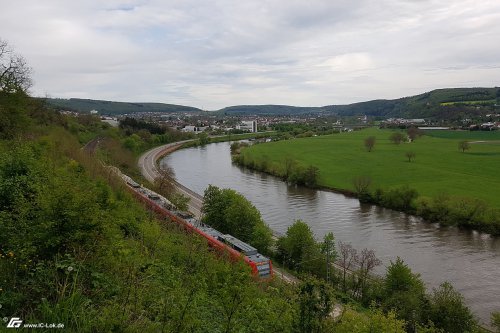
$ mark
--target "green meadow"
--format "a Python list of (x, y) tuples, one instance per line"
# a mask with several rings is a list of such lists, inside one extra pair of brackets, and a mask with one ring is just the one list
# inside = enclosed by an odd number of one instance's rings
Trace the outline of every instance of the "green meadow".
[[(259, 144), (243, 150), (242, 154), (248, 159), (258, 162), (267, 159), (269, 164), (276, 169), (283, 168), (285, 158), (292, 158), (304, 166), (312, 165), (320, 169), (318, 185), (337, 189), (354, 190), (352, 179), (358, 176), (369, 176), (372, 180), (372, 188), (379, 187), (385, 189), (406, 185), (417, 190), (421, 196), (432, 197), (444, 193), (454, 196), (483, 199), (494, 207), (500, 208), (500, 146), (498, 142), (500, 136), (498, 132), (457, 132), (449, 131), (435, 132), (421, 137), (410, 143), (393, 144), (388, 138), (394, 131), (371, 128), (365, 130), (331, 135)], [(489, 143), (471, 144), (469, 150), (464, 153), (458, 149), (458, 143), (462, 140), (493, 140)], [(376, 136), (376, 142), (373, 150), (369, 153), (364, 146), (364, 139), (370, 136)], [(416, 157), (409, 163), (404, 154), (409, 151), (415, 152)]]

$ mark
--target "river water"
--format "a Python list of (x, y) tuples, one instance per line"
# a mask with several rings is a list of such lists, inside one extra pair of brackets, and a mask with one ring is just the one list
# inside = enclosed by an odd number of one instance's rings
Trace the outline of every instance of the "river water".
[(317, 239), (321, 240), (326, 233), (333, 232), (337, 241), (349, 242), (359, 250), (363, 248), (373, 249), (384, 264), (378, 268), (378, 273), (383, 274), (388, 264), (399, 255), (411, 268), (413, 272), (420, 273), (429, 288), (436, 287), (444, 281), (450, 281), (456, 289), (464, 295), (467, 303), (483, 323), (489, 323), (490, 312), (500, 311), (500, 238), (494, 238), (482, 233), (460, 230), (454, 227), (443, 227), (425, 222), (418, 218), (401, 213), (371, 205), (360, 204), (358, 200), (335, 193), (291, 186), (275, 177), (236, 166), (231, 163), (229, 147), (230, 143), (225, 142), (180, 150), (166, 156), (160, 163), (170, 165), (174, 170), (178, 181), (201, 195), (209, 184), (225, 188), (231, 188), (241, 193), (258, 208), (267, 224), (274, 230), (280, 233), (285, 233), (288, 226), (298, 219), (305, 221), (314, 232)]

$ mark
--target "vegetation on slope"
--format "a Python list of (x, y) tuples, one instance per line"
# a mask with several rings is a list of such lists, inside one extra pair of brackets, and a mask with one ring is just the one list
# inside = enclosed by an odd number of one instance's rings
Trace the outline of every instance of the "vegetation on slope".
[(110, 115), (117, 115), (142, 112), (161, 112), (165, 113), (184, 112), (201, 112), (202, 110), (194, 107), (171, 104), (157, 103), (140, 103), (118, 102), (101, 100), (85, 99), (73, 98), (67, 99), (51, 98), (47, 98), (46, 102), (58, 110), (63, 110), (74, 111), (82, 113), (88, 113), (92, 110), (98, 110), (99, 114)]
[(251, 105), (233, 106), (218, 110), (228, 115), (247, 115), (251, 114), (260, 115), (290, 115), (328, 113), (344, 116), (366, 115), (375, 117), (386, 118), (391, 117), (444, 119), (450, 121), (458, 119), (464, 116), (474, 116), (495, 110), (495, 104), (499, 104), (500, 88), (450, 88), (448, 89), (439, 89), (414, 96), (390, 100), (381, 99), (344, 105), (331, 105), (320, 107), (300, 107), (280, 105)]

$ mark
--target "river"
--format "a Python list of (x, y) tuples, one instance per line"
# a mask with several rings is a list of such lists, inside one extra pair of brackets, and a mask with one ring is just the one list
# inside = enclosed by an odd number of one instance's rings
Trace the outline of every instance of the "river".
[(373, 249), (384, 264), (378, 268), (378, 273), (383, 274), (388, 264), (399, 255), (413, 270), (421, 275), (428, 288), (436, 287), (444, 281), (450, 281), (456, 289), (462, 293), (467, 303), (483, 323), (489, 323), (490, 312), (500, 311), (500, 238), (494, 238), (482, 233), (460, 230), (454, 227), (441, 227), (435, 224), (427, 223), (416, 217), (371, 205), (360, 204), (357, 199), (349, 198), (341, 194), (288, 185), (276, 177), (242, 168), (231, 163), (229, 147), (230, 143), (225, 142), (180, 150), (166, 156), (160, 163), (170, 165), (174, 170), (178, 181), (201, 195), (209, 184), (225, 188), (231, 188), (241, 193), (259, 209), (264, 219), (272, 229), (280, 233), (285, 233), (288, 226), (298, 219), (305, 221), (314, 232), (317, 239), (321, 240), (326, 233), (333, 232), (337, 241), (349, 242), (359, 250), (363, 248)]

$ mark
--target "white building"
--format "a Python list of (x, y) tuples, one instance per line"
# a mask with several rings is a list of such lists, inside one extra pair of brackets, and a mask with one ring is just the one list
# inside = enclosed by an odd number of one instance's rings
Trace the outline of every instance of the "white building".
[(242, 121), (241, 124), (236, 126), (236, 129), (244, 130), (246, 131), (253, 132), (257, 132), (257, 122), (255, 121)]

